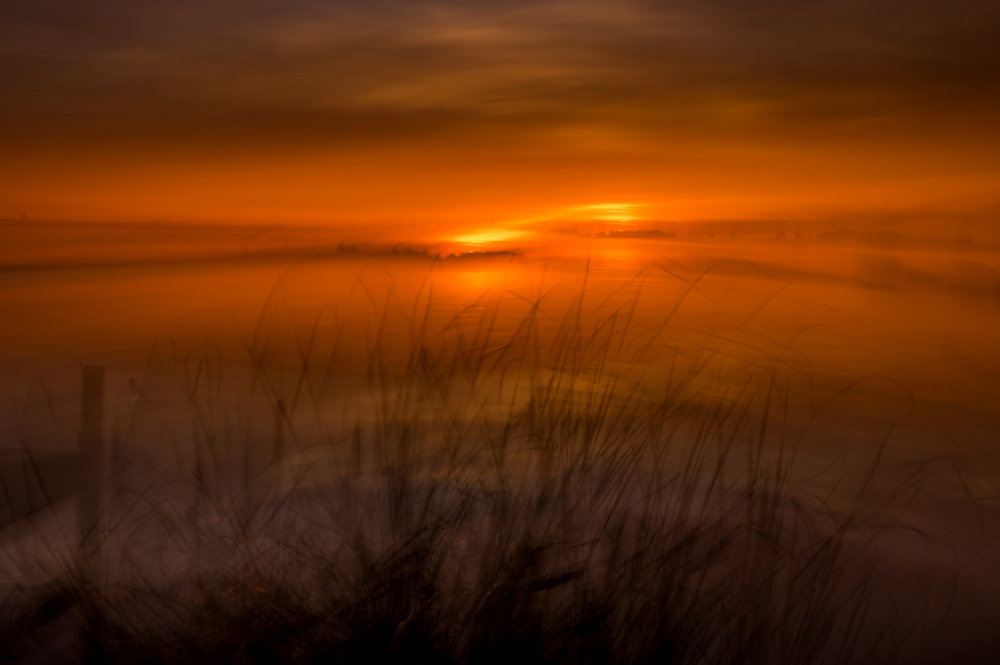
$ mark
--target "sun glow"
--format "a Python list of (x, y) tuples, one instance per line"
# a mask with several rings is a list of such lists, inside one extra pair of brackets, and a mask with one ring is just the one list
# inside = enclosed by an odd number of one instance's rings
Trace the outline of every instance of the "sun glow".
[(621, 203), (604, 203), (602, 204), (594, 204), (574, 207), (574, 212), (583, 214), (593, 220), (609, 221), (620, 224), (627, 224), (639, 219), (633, 212), (636, 208), (644, 207), (637, 204)]
[(481, 246), (493, 243), (511, 240), (522, 236), (524, 232), (506, 229), (485, 229), (475, 232), (461, 235), (453, 238), (453, 242), (469, 245)]

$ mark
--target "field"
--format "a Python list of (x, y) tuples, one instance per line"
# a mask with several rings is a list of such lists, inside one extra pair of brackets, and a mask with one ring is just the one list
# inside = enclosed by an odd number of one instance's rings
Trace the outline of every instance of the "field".
[[(291, 237), (255, 252), (234, 235), (242, 253), (179, 259), (135, 249), (135, 261), (71, 264), (51, 255), (3, 273), (5, 366), (10, 374), (4, 445), (24, 459), (20, 481), (5, 470), (3, 655), (39, 663), (74, 658), (113, 662), (576, 662), (779, 663), (986, 662), (997, 641), (989, 627), (996, 600), (999, 358), (990, 341), (999, 330), (995, 250), (968, 247), (835, 245), (781, 238), (604, 238), (554, 257), (542, 247), (458, 256), (431, 250), (333, 246), (317, 252), (315, 238)], [(105, 367), (105, 447), (98, 518), (82, 539), (77, 499), (57, 500), (55, 488), (79, 477), (81, 466), (53, 470), (41, 509), (16, 520), (13, 509), (50, 451), (77, 448), (80, 364)]]

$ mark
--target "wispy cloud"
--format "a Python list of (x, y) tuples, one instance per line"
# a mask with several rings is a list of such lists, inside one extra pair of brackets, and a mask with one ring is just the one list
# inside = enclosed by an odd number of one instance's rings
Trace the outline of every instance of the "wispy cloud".
[(405, 133), (500, 121), (530, 127), (578, 123), (622, 125), (664, 132), (681, 124), (854, 123), (865, 119), (995, 109), (1000, 95), (1000, 10), (994, 1), (962, 2), (961, 9), (932, 2), (693, 2), (651, 3), (641, 2), (457, 3), (385, 2), (119, 2), (13, 2), (5, 4), (0, 53), (7, 103), (3, 107), (4, 125), (22, 131), (194, 134), (258, 131), (298, 138), (380, 137), (388, 124)]

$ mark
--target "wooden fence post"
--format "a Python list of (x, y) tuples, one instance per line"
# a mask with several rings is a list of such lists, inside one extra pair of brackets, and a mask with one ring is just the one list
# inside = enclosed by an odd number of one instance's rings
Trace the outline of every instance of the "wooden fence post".
[(80, 472), (83, 476), (83, 488), (79, 497), (77, 520), (79, 552), (86, 575), (91, 579), (99, 577), (101, 564), (100, 549), (102, 535), (100, 525), (103, 506), (104, 420), (104, 366), (84, 366), (82, 373), (81, 412), (81, 424), (79, 434)]

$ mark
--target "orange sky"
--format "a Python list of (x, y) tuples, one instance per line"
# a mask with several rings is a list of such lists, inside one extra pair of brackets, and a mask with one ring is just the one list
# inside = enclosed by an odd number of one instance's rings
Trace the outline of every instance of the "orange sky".
[(376, 2), (148, 1), (11, 0), (0, 11), (0, 144), (0, 218), (315, 223), (427, 235), (525, 229), (555, 219), (681, 220), (874, 212), (976, 212), (997, 205), (1000, 191), (1000, 5), (984, 0), (951, 5), (927, 0), (811, 0), (635, 2)]

